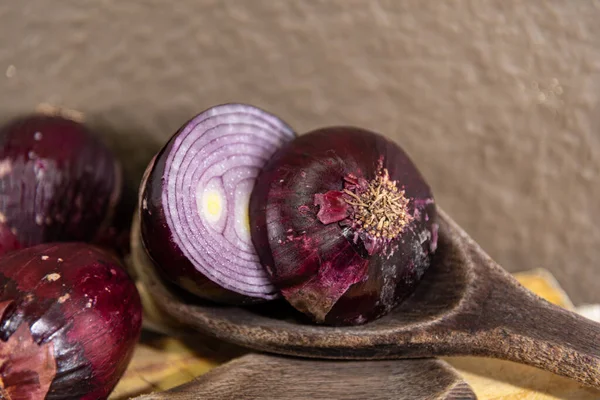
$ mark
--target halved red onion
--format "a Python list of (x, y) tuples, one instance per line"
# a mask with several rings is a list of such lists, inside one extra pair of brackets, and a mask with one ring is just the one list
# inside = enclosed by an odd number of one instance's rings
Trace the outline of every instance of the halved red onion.
[(192, 293), (204, 298), (224, 303), (246, 303), (274, 299), (278, 294), (261, 265), (251, 240), (248, 210), (249, 199), (258, 173), (274, 152), (296, 136), (292, 129), (277, 117), (253, 106), (242, 104), (226, 104), (213, 107), (201, 113), (185, 124), (169, 141), (149, 165), (140, 193), (141, 231), (144, 245), (150, 257), (166, 278)]
[(318, 323), (337, 325), (361, 324), (385, 315), (411, 293), (429, 265), (437, 244), (436, 208), (430, 188), (408, 156), (398, 145), (379, 134), (353, 127), (329, 127), (302, 135), (276, 153), (261, 172), (251, 198), (252, 238), (261, 259), (273, 282), (288, 302)]

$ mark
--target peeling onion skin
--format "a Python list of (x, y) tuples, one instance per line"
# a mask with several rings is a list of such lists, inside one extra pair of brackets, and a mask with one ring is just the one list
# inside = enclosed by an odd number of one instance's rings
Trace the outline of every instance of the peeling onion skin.
[[(353, 127), (328, 127), (302, 135), (276, 153), (260, 174), (250, 201), (252, 238), (261, 260), (276, 286), (290, 304), (317, 323), (329, 325), (358, 325), (374, 320), (386, 314), (410, 294), (429, 265), (437, 244), (436, 208), (430, 188), (405, 152), (396, 144), (379, 134)], [(355, 193), (367, 195), (366, 184), (385, 181), (396, 204), (390, 210), (405, 210), (396, 218), (375, 220), (375, 226), (393, 236), (393, 228), (401, 232), (391, 239), (377, 238), (355, 223), (355, 208), (347, 202), (357, 202)], [(382, 228), (386, 222), (390, 230)]]
[[(119, 206), (123, 184), (120, 165), (110, 150), (81, 123), (63, 117), (38, 114), (31, 114), (14, 120), (0, 128), (0, 255), (16, 249), (32, 246), (42, 243), (71, 241), (92, 242), (123, 250), (116, 241), (128, 237), (120, 232), (115, 224), (115, 209)], [(128, 226), (122, 219), (125, 214), (120, 213), (120, 226)]]
[[(81, 243), (49, 243), (11, 252), (0, 259), (0, 397), (32, 399), (71, 399), (94, 400), (107, 398), (124, 372), (131, 359), (141, 331), (142, 310), (139, 295), (133, 281), (114, 257), (97, 247)], [(37, 362), (29, 362), (32, 357)]]
[(250, 105), (233, 103), (215, 106), (199, 114), (182, 126), (155, 157), (148, 167), (140, 189), (140, 217), (142, 242), (146, 251), (162, 277), (186, 291), (204, 299), (220, 303), (240, 305), (268, 301), (279, 296), (263, 268), (252, 244), (249, 227), (248, 204), (254, 181), (260, 170), (276, 150), (297, 136), (292, 129), (277, 117)]

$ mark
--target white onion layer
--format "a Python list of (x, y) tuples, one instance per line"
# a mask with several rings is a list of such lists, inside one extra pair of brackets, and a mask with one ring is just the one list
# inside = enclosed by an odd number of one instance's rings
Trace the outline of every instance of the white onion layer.
[(162, 198), (165, 215), (174, 241), (199, 272), (224, 288), (249, 296), (271, 299), (278, 295), (261, 265), (250, 238), (248, 209), (250, 196), (257, 175), (276, 150), (296, 136), (293, 130), (278, 118), (252, 106), (241, 104), (227, 104), (214, 107), (196, 116), (178, 133), (167, 159), (163, 178), (164, 184)]

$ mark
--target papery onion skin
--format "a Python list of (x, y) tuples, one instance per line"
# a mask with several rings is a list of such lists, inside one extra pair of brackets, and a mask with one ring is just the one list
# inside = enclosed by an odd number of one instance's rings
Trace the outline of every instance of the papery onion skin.
[[(124, 372), (130, 361), (141, 330), (142, 307), (135, 284), (115, 258), (104, 250), (84, 243), (49, 243), (11, 252), (0, 259), (0, 398), (3, 394), (9, 398), (30, 398), (95, 400), (107, 398)], [(28, 354), (24, 359), (18, 353)]]
[[(429, 186), (405, 152), (397, 145), (383, 136), (369, 131), (353, 127), (329, 127), (301, 135), (276, 153), (261, 172), (251, 198), (250, 207), (252, 238), (261, 260), (277, 287), (292, 306), (303, 312), (317, 323), (332, 325), (353, 325), (362, 324), (385, 315), (411, 293), (429, 265), (437, 244), (437, 230), (435, 202)], [(375, 222), (375, 228), (386, 223), (395, 229), (402, 231), (390, 240), (376, 239), (353, 222), (353, 207), (347, 201), (356, 202), (352, 187), (383, 180), (402, 200), (397, 207), (404, 210), (398, 218)]]
[(273, 153), (296, 136), (292, 129), (277, 117), (251, 105), (231, 103), (212, 107), (199, 114), (182, 126), (155, 157), (148, 167), (140, 189), (140, 212), (142, 243), (162, 277), (195, 295), (216, 302), (230, 304), (248, 304), (271, 300), (279, 296), (261, 265), (251, 241), (248, 221), (248, 202), (255, 178)]
[[(120, 164), (109, 149), (82, 123), (55, 115), (32, 114), (16, 118), (0, 128), (0, 255), (16, 249), (49, 242), (75, 241), (100, 243), (108, 248), (117, 247), (116, 240), (123, 237), (115, 224), (123, 221), (123, 212), (119, 217), (122, 221), (115, 221), (115, 210), (120, 204), (123, 183)], [(127, 249), (115, 249), (122, 252)]]

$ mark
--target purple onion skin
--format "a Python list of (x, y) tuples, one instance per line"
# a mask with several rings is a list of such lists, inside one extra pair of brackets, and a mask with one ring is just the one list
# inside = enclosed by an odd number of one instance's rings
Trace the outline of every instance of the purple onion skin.
[[(285, 123), (274, 116), (253, 106), (233, 103), (215, 106), (197, 115), (179, 129), (149, 164), (140, 188), (140, 230), (145, 250), (163, 278), (197, 297), (218, 303), (238, 305), (259, 303), (270, 300), (279, 296), (261, 265), (251, 241), (249, 226), (246, 242), (231, 237), (231, 225), (235, 217), (231, 204), (236, 204), (231, 195), (239, 189), (246, 194), (249, 199), (255, 177), (273, 153), (284, 143), (293, 139), (296, 135)], [(242, 182), (253, 183), (241, 190), (237, 185), (225, 186), (226, 176), (231, 170), (227, 170), (211, 178), (222, 182), (224, 195), (227, 199), (226, 222), (215, 228), (202, 219), (194, 204), (184, 211), (183, 204), (192, 203), (192, 190), (203, 190), (199, 180), (210, 172), (197, 173), (203, 168), (213, 168), (213, 164), (208, 167), (198, 166), (205, 161), (216, 163), (241, 156), (252, 156), (249, 165), (232, 168), (245, 176)], [(199, 145), (185, 170), (190, 178), (189, 184), (178, 188), (174, 196), (169, 198), (169, 183), (179, 178), (173, 170), (183, 170), (184, 166), (173, 167), (174, 160), (184, 146), (195, 133), (196, 129), (201, 130), (193, 145), (205, 140), (207, 144)], [(237, 287), (235, 282), (227, 286), (239, 276), (240, 272), (234, 272), (220, 280), (208, 274), (225, 270), (236, 263), (249, 264), (250, 273), (257, 275), (257, 292), (252, 292), (253, 288)], [(191, 231), (191, 224), (204, 230), (195, 233)], [(244, 200), (243, 208), (248, 212), (248, 200)], [(213, 135), (209, 141), (203, 135)], [(169, 222), (168, 212), (175, 222)], [(172, 214), (175, 206), (179, 215)], [(220, 135), (221, 129), (228, 134)], [(236, 146), (249, 147), (244, 150)], [(208, 159), (216, 156), (214, 162)]]
[[(410, 294), (429, 265), (437, 244), (436, 208), (430, 188), (405, 152), (393, 142), (378, 134), (352, 127), (328, 127), (302, 135), (278, 151), (265, 167), (258, 178), (250, 203), (252, 238), (261, 260), (276, 286), (291, 305), (311, 318), (314, 322), (329, 325), (359, 325), (378, 318), (386, 314)], [(384, 168), (389, 172), (389, 181), (395, 181), (398, 192), (404, 191), (403, 205), (405, 213), (389, 223), (391, 239), (377, 238), (355, 223), (356, 209), (346, 201), (356, 202), (355, 198), (343, 191), (362, 190), (367, 182), (373, 182), (384, 174)], [(400, 232), (395, 237), (390, 229), (401, 226)]]
[(0, 258), (0, 398), (25, 399), (71, 399), (94, 400), (107, 398), (126, 369), (141, 331), (142, 307), (135, 284), (115, 258), (101, 248), (81, 243), (52, 243), (39, 245), (12, 252)]
[(33, 246), (41, 243), (70, 241), (93, 242), (109, 247), (117, 246), (116, 241), (124, 237), (115, 224), (115, 212), (120, 200), (122, 189), (121, 169), (119, 164), (109, 149), (81, 123), (61, 117), (36, 114), (21, 117), (0, 128), (0, 238), (0, 255), (19, 248)]

